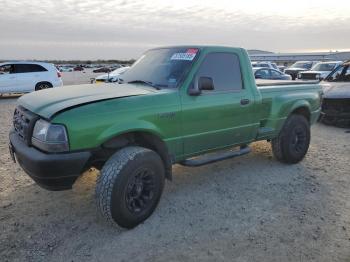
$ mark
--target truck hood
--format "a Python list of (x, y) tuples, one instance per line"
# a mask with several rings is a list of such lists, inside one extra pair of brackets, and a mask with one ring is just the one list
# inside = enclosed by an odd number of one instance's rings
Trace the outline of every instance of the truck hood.
[(322, 82), (322, 86), (324, 94), (324, 98), (339, 99), (350, 99), (350, 82)]
[(55, 114), (63, 110), (80, 105), (99, 101), (132, 96), (144, 95), (155, 92), (154, 91), (145, 87), (143, 89), (141, 85), (125, 84), (87, 84), (83, 85), (76, 85), (59, 87), (33, 92), (23, 96), (18, 99), (18, 104), (31, 111), (45, 118), (50, 119)]

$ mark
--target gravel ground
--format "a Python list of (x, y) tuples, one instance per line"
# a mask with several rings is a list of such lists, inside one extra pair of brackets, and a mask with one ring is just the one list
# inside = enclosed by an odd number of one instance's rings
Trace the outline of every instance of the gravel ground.
[(86, 69), (83, 71), (63, 72), (62, 73), (62, 80), (64, 85), (70, 85), (83, 84), (87, 84), (91, 83), (91, 78), (95, 78), (98, 76), (105, 74), (106, 73), (92, 73), (93, 69)]
[(128, 231), (106, 224), (96, 211), (94, 200), (94, 190), (97, 172), (88, 172), (79, 179), (71, 191), (51, 192), (38, 188), (17, 165), (11, 162), (7, 147), (9, 130), (16, 98), (0, 99), (0, 261), (260, 261), (350, 261), (350, 130), (319, 125), (313, 126), (311, 147), (305, 159), (297, 165), (284, 165), (274, 160), (268, 143), (260, 142), (252, 145), (253, 152), (245, 156), (197, 168), (174, 166), (174, 182), (167, 182), (160, 204), (153, 215), (137, 228)]

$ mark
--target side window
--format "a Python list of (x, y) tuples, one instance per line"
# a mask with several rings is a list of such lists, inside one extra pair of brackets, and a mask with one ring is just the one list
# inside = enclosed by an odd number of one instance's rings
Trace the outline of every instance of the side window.
[(279, 77), (281, 75), (278, 71), (272, 70), (270, 70), (272, 78), (273, 77)]
[(45, 68), (39, 65), (33, 64), (15, 64), (15, 73), (24, 73), (39, 72), (48, 71)]
[(9, 74), (13, 73), (13, 65), (8, 65), (10, 64), (6, 65), (0, 66), (0, 75), (3, 74)]
[(28, 64), (30, 72), (42, 72), (47, 71), (43, 66), (35, 64), (30, 64), (29, 66)]
[(28, 71), (27, 65), (25, 64), (15, 64), (14, 67), (14, 72), (17, 73), (27, 73)]
[(209, 53), (205, 58), (201, 65), (197, 74), (197, 77), (209, 77), (213, 79), (214, 87), (214, 91), (227, 91), (240, 90), (243, 88), (240, 68), (239, 59), (237, 55), (228, 53)]
[(258, 78), (265, 79), (269, 79), (270, 74), (269, 73), (269, 69), (262, 69), (258, 70), (255, 74), (255, 76), (258, 76)]

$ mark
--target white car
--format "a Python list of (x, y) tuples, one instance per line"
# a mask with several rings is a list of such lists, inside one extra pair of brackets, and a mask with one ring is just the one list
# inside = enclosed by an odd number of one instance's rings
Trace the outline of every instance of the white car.
[(109, 73), (101, 75), (95, 78), (95, 81), (98, 82), (116, 82), (120, 79), (118, 78), (130, 68), (128, 67), (121, 67), (117, 69), (113, 71), (112, 71)]
[(60, 72), (73, 72), (74, 71), (72, 67), (64, 67), (60, 66), (59, 69)]
[(264, 62), (260, 61), (262, 62), (253, 62), (251, 63), (253, 68), (268, 68), (272, 69), (279, 70), (279, 69), (276, 63), (270, 62)]
[(305, 71), (298, 73), (298, 77), (299, 79), (308, 80), (322, 80), (328, 76), (336, 67), (342, 64), (342, 61), (332, 61), (328, 62), (320, 62), (313, 66), (310, 71)]
[(25, 93), (39, 90), (54, 87), (62, 86), (63, 84), (61, 77), (61, 74), (54, 65), (50, 63), (36, 62), (7, 62), (3, 63), (0, 63), (0, 94), (9, 93)]

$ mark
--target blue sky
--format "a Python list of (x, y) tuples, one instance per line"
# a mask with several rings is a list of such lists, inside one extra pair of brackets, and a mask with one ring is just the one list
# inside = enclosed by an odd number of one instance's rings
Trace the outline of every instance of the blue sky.
[(136, 58), (146, 49), (157, 46), (183, 44), (213, 44), (243, 47), (249, 49), (260, 49), (279, 52), (350, 50), (350, 1), (343, 0), (333, 1), (317, 0), (254, 0), (238, 1), (218, 0), (214, 1), (200, 0), (179, 0), (175, 1), (165, 0), (144, 1), (140, 0), (123, 1), (115, 0), (106, 1), (86, 0), (36, 0), (26, 1), (0, 0), (0, 59), (121, 59)]

